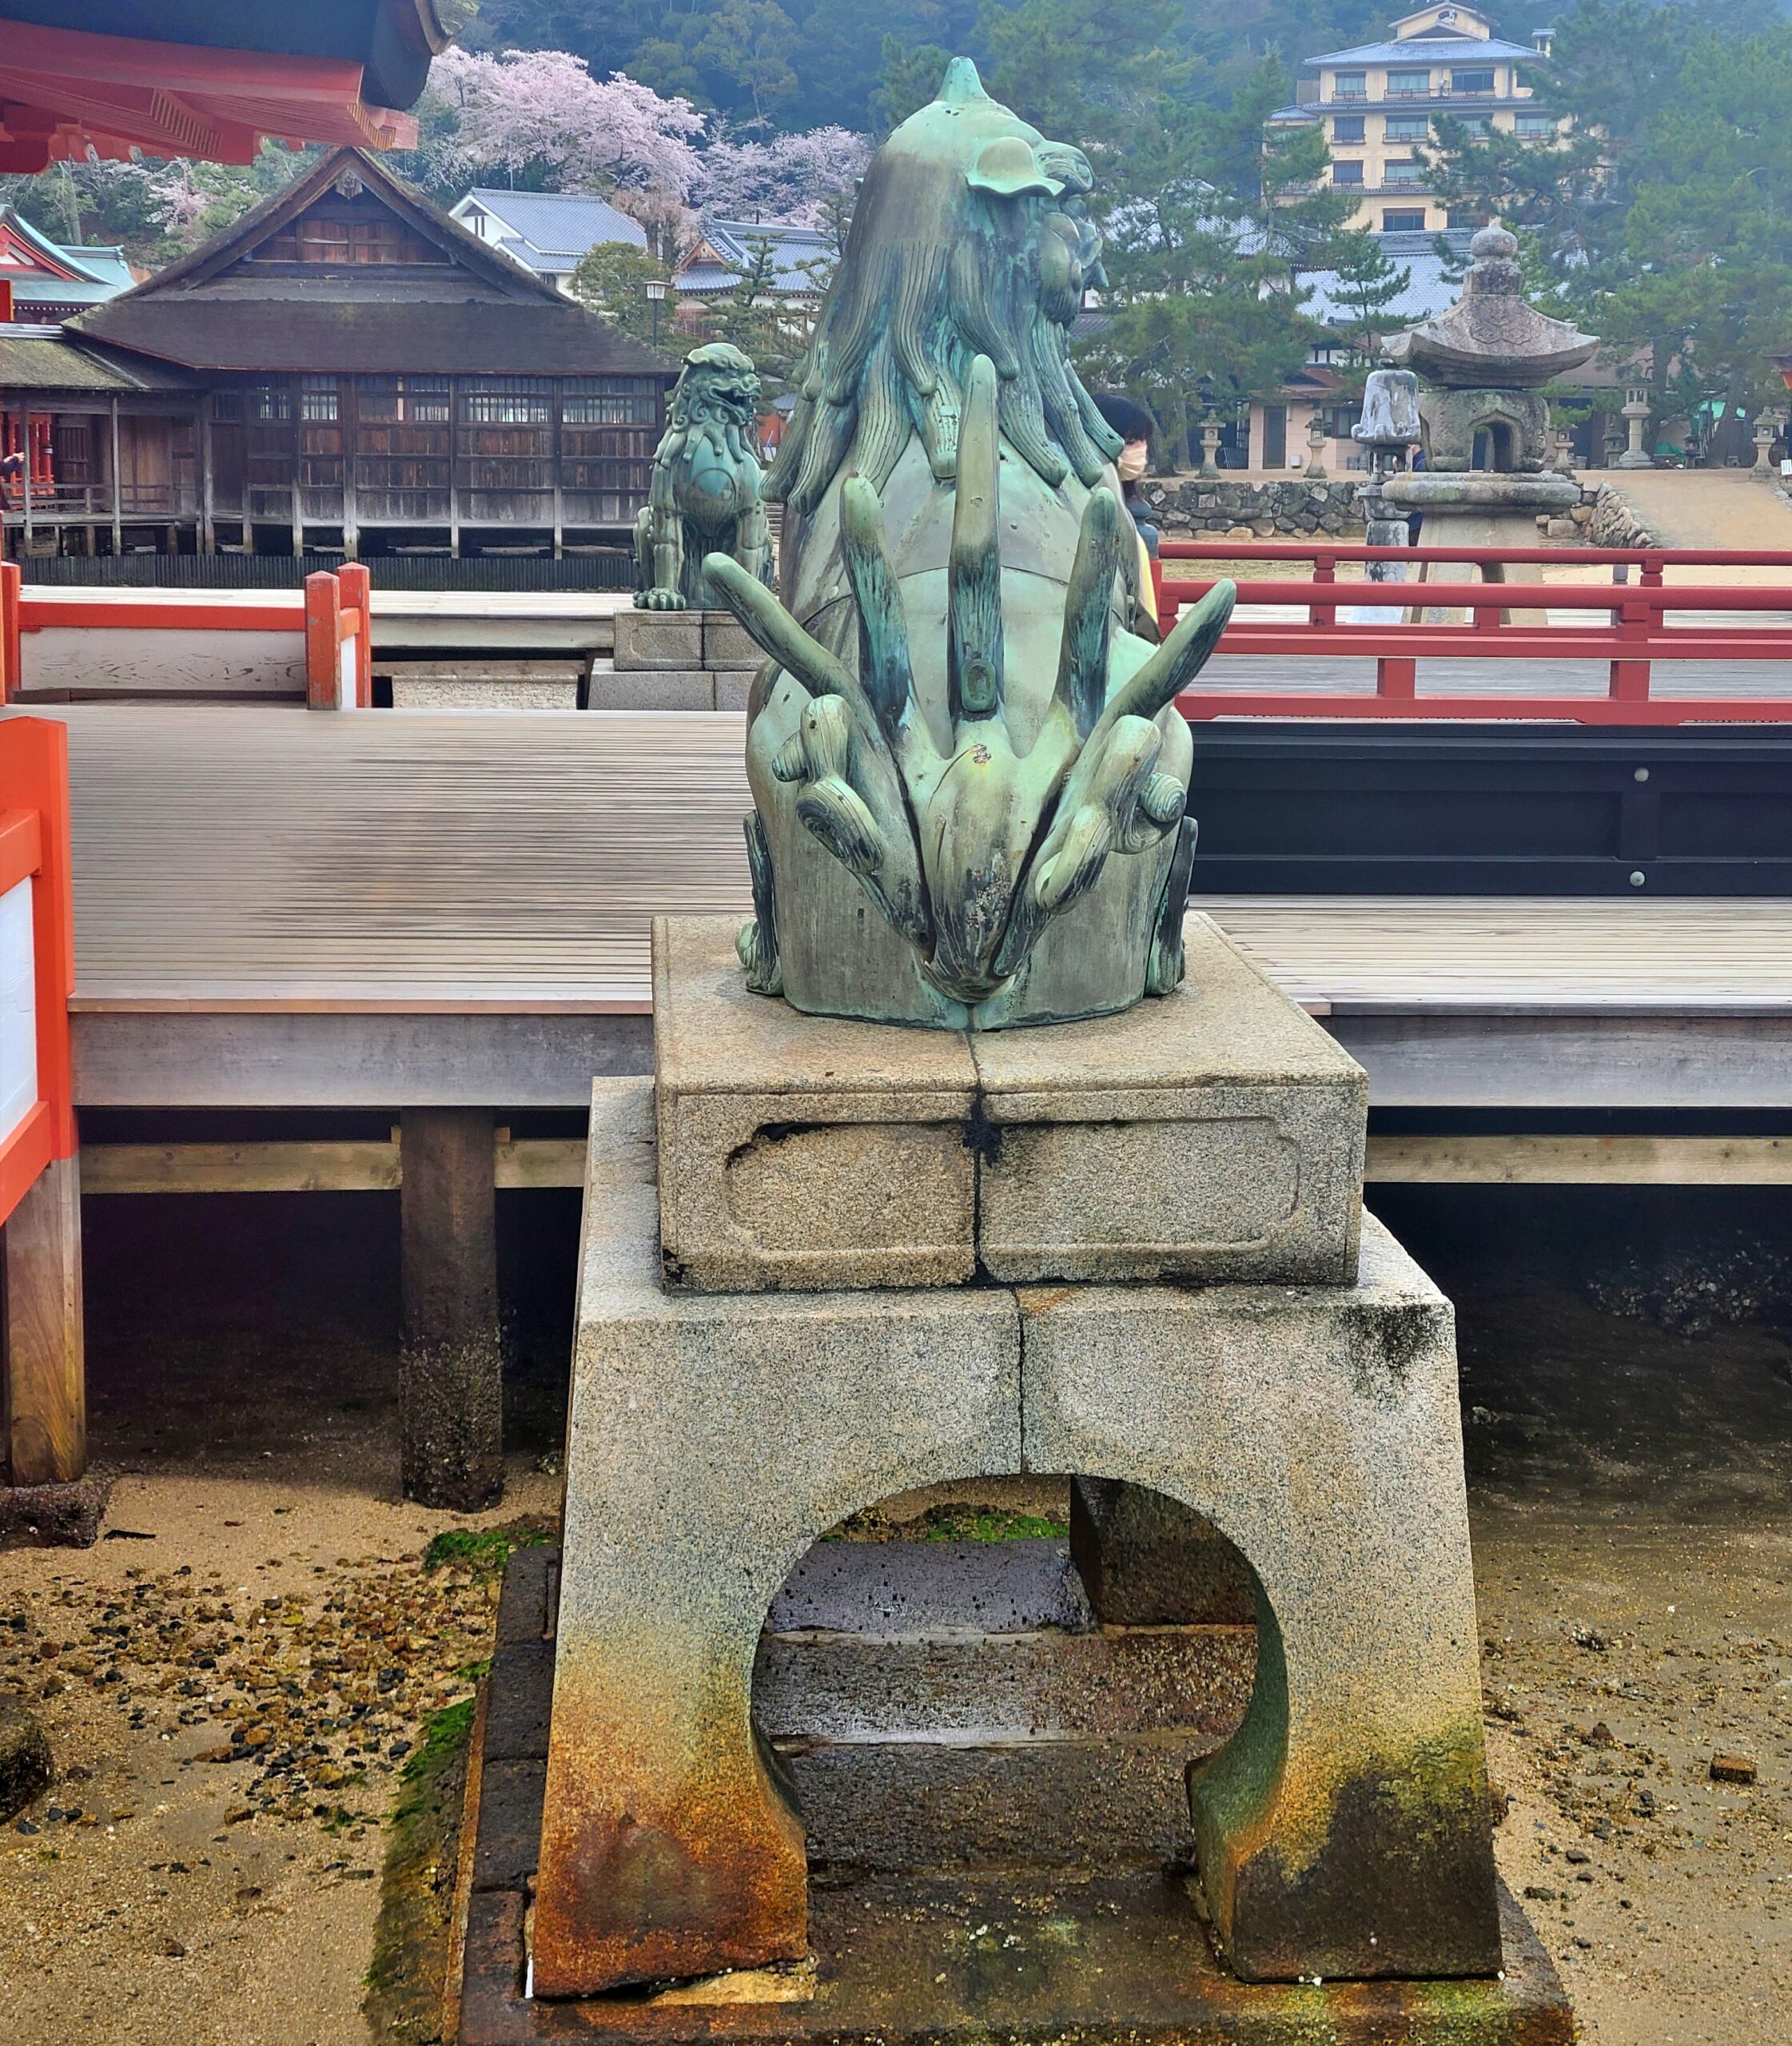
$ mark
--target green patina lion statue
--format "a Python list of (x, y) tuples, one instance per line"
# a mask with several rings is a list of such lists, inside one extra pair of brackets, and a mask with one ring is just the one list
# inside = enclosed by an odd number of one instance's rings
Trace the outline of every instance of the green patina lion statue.
[(670, 396), (668, 426), (655, 452), (648, 501), (635, 523), (637, 607), (654, 610), (703, 609), (717, 602), (705, 575), (705, 555), (727, 556), (743, 574), (763, 583), (771, 579), (771, 547), (761, 492), (762, 469), (752, 432), (760, 384), (751, 358), (729, 343), (712, 343), (691, 351)]
[(1080, 149), (1049, 140), (987, 96), (970, 62), (951, 64), (937, 98), (894, 131), (866, 171), (845, 252), (799, 382), (800, 400), (764, 488), (786, 505), (780, 600), (743, 564), (716, 554), (705, 563), (714, 587), (769, 657), (750, 695), (747, 765), (756, 808), (746, 822), (756, 914), (739, 941), (750, 985), (808, 1012), (948, 1028), (993, 1028), (1105, 1014), (1178, 984), (1194, 824), (1184, 815), (1193, 744), (1173, 703), (1210, 654), (1231, 611), (1232, 585), (1220, 583), (1160, 646), (1139, 546), (1111, 464), (1119, 448), (1069, 363), (1069, 332), (1087, 287), (1101, 283), (1100, 241), (1084, 205), (1093, 175)]

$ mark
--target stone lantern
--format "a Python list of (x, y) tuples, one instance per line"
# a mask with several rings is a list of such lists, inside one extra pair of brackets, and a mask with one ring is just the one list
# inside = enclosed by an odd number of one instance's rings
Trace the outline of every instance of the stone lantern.
[(1221, 472), (1217, 461), (1217, 455), (1221, 434), (1221, 427), (1215, 415), (1209, 410), (1201, 419), (1200, 428), (1202, 457), (1198, 475), (1202, 480), (1217, 480), (1221, 479)]
[[(1475, 233), (1461, 297), (1456, 306), (1392, 340), (1388, 352), (1425, 380), (1418, 400), (1426, 469), (1388, 477), (1383, 492), (1390, 507), (1424, 514), (1428, 547), (1464, 543), (1464, 580), (1471, 549), (1535, 546), (1537, 520), (1566, 516), (1579, 502), (1579, 484), (1555, 466), (1561, 458), (1543, 386), (1591, 359), (1599, 345), (1597, 338), (1537, 310), (1524, 297), (1517, 241), (1496, 223)], [(1533, 579), (1519, 563), (1511, 579)]]
[(1651, 408), (1647, 386), (1628, 386), (1621, 413), (1627, 423), (1629, 443), (1615, 464), (1619, 468), (1634, 469), (1653, 468), (1653, 460), (1644, 447), (1645, 430)]
[(1786, 413), (1777, 410), (1767, 409), (1758, 413), (1752, 433), (1756, 454), (1751, 476), (1756, 480), (1768, 484), (1777, 481), (1777, 472), (1769, 460), (1771, 448), (1786, 426)]
[(1328, 476), (1324, 459), (1324, 450), (1328, 436), (1321, 416), (1316, 410), (1310, 419), (1307, 431), (1309, 458), (1304, 474), (1306, 480), (1323, 481)]

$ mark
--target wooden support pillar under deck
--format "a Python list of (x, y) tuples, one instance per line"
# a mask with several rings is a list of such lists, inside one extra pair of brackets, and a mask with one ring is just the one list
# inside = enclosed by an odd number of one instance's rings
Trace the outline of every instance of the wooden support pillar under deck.
[(78, 1154), (50, 1162), (0, 1230), (0, 1358), (3, 1358), (4, 1475), (14, 1487), (73, 1483), (84, 1475), (86, 1455), (79, 1163)]
[(122, 506), (121, 443), (119, 400), (115, 393), (110, 400), (110, 429), (111, 489), (111, 520), (113, 555), (115, 559), (122, 553)]
[(402, 1339), (400, 1373), (403, 1491), (423, 1504), (463, 1511), (475, 1511), (496, 1503), (503, 1491), (501, 1354), (497, 1289), (493, 1113), (488, 1109), (406, 1109), (400, 1117)]

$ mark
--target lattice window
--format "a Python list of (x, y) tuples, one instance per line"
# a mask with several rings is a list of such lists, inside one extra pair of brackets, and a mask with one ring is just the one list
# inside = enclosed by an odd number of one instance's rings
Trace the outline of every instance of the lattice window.
[(445, 424), (450, 419), (450, 387), (446, 377), (410, 376), (363, 376), (357, 380), (358, 411), (362, 421), (396, 424)]
[(549, 379), (514, 376), (471, 379), (461, 386), (460, 417), (468, 424), (529, 426), (552, 424), (553, 386)]

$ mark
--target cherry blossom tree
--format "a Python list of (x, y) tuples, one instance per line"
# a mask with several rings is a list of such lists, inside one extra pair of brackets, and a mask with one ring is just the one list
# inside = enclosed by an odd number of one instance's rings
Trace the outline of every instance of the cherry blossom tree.
[(703, 117), (683, 98), (665, 98), (623, 74), (594, 79), (583, 60), (560, 50), (513, 50), (494, 56), (451, 47), (434, 60), (429, 90), (455, 116), (455, 146), (468, 161), (541, 177), (554, 189), (658, 189), (685, 196), (700, 175), (695, 141), (703, 133)]
[(765, 140), (735, 140), (724, 133), (714, 138), (701, 154), (695, 201), (707, 211), (728, 218), (786, 221), (811, 226), (822, 226), (852, 193), (870, 157), (869, 138), (832, 125), (798, 133), (775, 135)]

